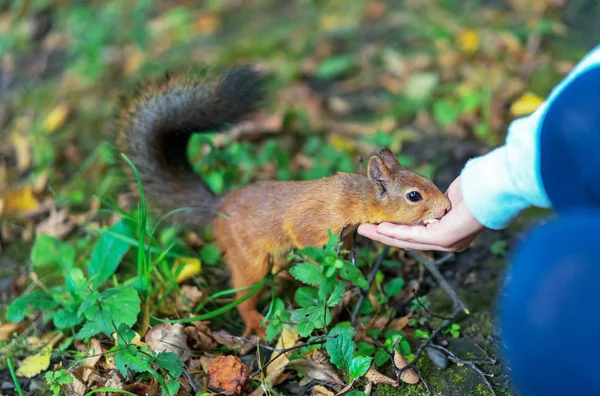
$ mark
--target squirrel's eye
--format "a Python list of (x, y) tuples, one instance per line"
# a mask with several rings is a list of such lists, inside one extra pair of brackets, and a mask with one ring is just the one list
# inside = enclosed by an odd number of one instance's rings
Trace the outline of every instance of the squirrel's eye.
[(411, 202), (417, 202), (423, 199), (423, 198), (419, 192), (415, 191), (410, 191), (406, 196), (407, 199)]

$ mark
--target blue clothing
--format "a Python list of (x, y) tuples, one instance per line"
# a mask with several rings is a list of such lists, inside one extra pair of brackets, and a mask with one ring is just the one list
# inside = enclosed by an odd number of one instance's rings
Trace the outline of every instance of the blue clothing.
[[(600, 202), (600, 185), (592, 180), (600, 180), (600, 155), (594, 155), (600, 148), (600, 134), (593, 128), (599, 124), (600, 112), (593, 110), (600, 103), (597, 70), (600, 65), (600, 45), (590, 52), (551, 93), (545, 102), (531, 115), (514, 121), (510, 126), (505, 145), (496, 149), (484, 156), (470, 160), (461, 173), (461, 183), (464, 200), (471, 213), (483, 225), (492, 229), (504, 228), (524, 209), (530, 206), (562, 208), (562, 202), (554, 195), (571, 191), (574, 195), (564, 198), (570, 201), (579, 200), (583, 203), (590, 202)], [(578, 185), (572, 188), (571, 183)]]
[[(532, 115), (536, 138), (524, 145), (535, 151), (519, 151), (530, 157), (535, 154), (535, 172), (525, 169), (533, 163), (528, 159), (504, 162), (514, 167), (506, 173), (514, 177), (510, 186), (512, 193), (519, 198), (520, 205), (502, 204), (501, 219), (510, 219), (518, 213), (518, 209), (546, 200), (558, 213), (558, 218), (531, 233), (517, 248), (512, 260), (512, 266), (501, 301), (501, 327), (508, 358), (517, 388), (522, 396), (583, 395), (600, 395), (600, 344), (594, 338), (600, 331), (600, 254), (598, 250), (600, 238), (600, 51), (596, 47), (552, 94), (542, 108)], [(530, 172), (527, 176), (515, 175), (515, 171)], [(526, 129), (510, 133), (527, 133), (533, 129)], [(504, 226), (506, 222), (495, 223), (492, 218), (492, 225)], [(482, 161), (490, 170), (490, 159)], [(478, 161), (470, 166), (477, 167)]]

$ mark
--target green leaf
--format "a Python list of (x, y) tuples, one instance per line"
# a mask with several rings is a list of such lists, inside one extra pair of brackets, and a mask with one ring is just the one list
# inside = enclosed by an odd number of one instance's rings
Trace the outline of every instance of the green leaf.
[(415, 336), (422, 339), (427, 339), (430, 337), (430, 333), (422, 330), (420, 329), (416, 329), (414, 333)]
[(363, 356), (370, 356), (374, 354), (375, 352), (375, 346), (367, 343), (365, 342), (358, 342), (357, 347), (357, 354)]
[(315, 328), (319, 329), (323, 328), (329, 324), (331, 320), (331, 315), (330, 310), (320, 306), (313, 306), (311, 307), (303, 308), (295, 310), (292, 313), (291, 320), (297, 323), (306, 322), (311, 322)]
[(112, 226), (109, 230), (111, 232), (103, 232), (99, 240), (93, 250), (91, 256), (90, 264), (88, 268), (89, 274), (95, 277), (91, 283), (97, 287), (106, 281), (113, 275), (124, 256), (130, 248), (130, 244), (123, 239), (118, 237), (118, 235), (128, 238), (133, 238), (134, 236), (130, 226), (123, 219)]
[(290, 269), (290, 272), (293, 277), (302, 282), (309, 285), (317, 285), (324, 280), (323, 272), (322, 268), (314, 264), (310, 263), (300, 263)]
[(217, 244), (212, 243), (206, 245), (200, 249), (200, 256), (203, 262), (208, 265), (216, 265), (219, 261), (221, 257), (221, 252)]
[(391, 359), (390, 355), (383, 349), (379, 348), (376, 352), (374, 358), (375, 364), (378, 368), (379, 367), (386, 363), (387, 361)]
[(353, 56), (349, 55), (343, 55), (339, 56), (334, 56), (326, 59), (319, 64), (316, 71), (316, 77), (323, 79), (332, 79), (343, 74), (348, 71), (354, 67), (355, 63)]
[(503, 240), (498, 240), (494, 242), (493, 242), (490, 247), (490, 252), (495, 255), (503, 257), (507, 255), (508, 251), (508, 245), (507, 241)]
[(349, 368), (349, 372), (351, 380), (357, 379), (363, 376), (368, 370), (372, 362), (372, 358), (367, 356), (356, 356), (350, 361)]
[(353, 390), (348, 393), (346, 393), (346, 396), (366, 396), (366, 393), (357, 390)]
[(51, 296), (40, 290), (35, 289), (30, 293), (17, 298), (11, 302), (6, 313), (6, 317), (8, 321), (16, 323), (21, 321), (29, 313), (37, 311), (43, 311), (48, 312), (54, 309), (58, 304), (53, 300)]
[(269, 324), (266, 330), (266, 333), (267, 341), (272, 341), (280, 334), (282, 330), (282, 326), (280, 321), (278, 320), (274, 320), (269, 323)]
[(78, 316), (76, 310), (72, 307), (67, 307), (69, 308), (60, 309), (57, 311), (53, 318), (54, 325), (59, 329), (63, 329), (73, 327), (79, 324), (83, 321), (83, 318)]
[(354, 334), (354, 329), (347, 327), (337, 327), (330, 330), (329, 336), (333, 338), (328, 338), (325, 345), (328, 354), (330, 358), (330, 362), (347, 374), (349, 373), (349, 368), (354, 355), (355, 344), (352, 338)]
[(117, 288), (108, 289), (101, 294), (98, 302), (101, 306), (91, 305), (85, 310), (84, 314), (88, 321), (82, 328), (77, 335), (78, 340), (102, 333), (110, 337), (113, 332), (115, 332), (115, 327), (123, 323), (130, 327), (136, 322), (140, 309), (140, 300), (137, 291), (131, 287), (121, 286)]
[(396, 295), (403, 289), (404, 285), (404, 280), (401, 276), (400, 278), (396, 278), (385, 284), (383, 289), (385, 294), (389, 297), (392, 297)]
[(180, 383), (177, 379), (177, 377), (173, 378), (172, 377), (168, 377), (165, 381), (166, 385), (167, 385), (167, 389), (162, 388), (161, 396), (176, 395), (180, 387)]
[(127, 376), (127, 370), (137, 373), (147, 372), (151, 367), (153, 359), (151, 354), (146, 350), (142, 354), (135, 345), (130, 345), (125, 348), (116, 350), (114, 354), (115, 358), (115, 364), (123, 376)]
[(160, 352), (157, 356), (155, 363), (160, 367), (165, 370), (171, 375), (176, 378), (180, 377), (183, 372), (183, 362), (180, 356), (172, 352)]
[(297, 324), (297, 329), (296, 329), (298, 333), (301, 337), (307, 337), (313, 332), (314, 328), (314, 324), (308, 321), (304, 321)]
[(319, 303), (318, 292), (314, 288), (301, 287), (296, 290), (294, 297), (295, 301), (299, 306), (304, 308), (315, 305)]
[(340, 301), (345, 290), (344, 284), (342, 282), (338, 282), (335, 287), (331, 295), (327, 301), (327, 306), (331, 308), (336, 306)]
[(339, 274), (341, 278), (349, 281), (361, 288), (366, 289), (369, 287), (368, 283), (361, 271), (350, 263), (345, 261), (343, 268), (339, 270)]
[(433, 109), (433, 115), (437, 122), (446, 127), (449, 126), (457, 120), (460, 115), (460, 108), (451, 101), (447, 99), (441, 99), (434, 104)]
[(54, 265), (61, 269), (63, 273), (68, 270), (73, 266), (76, 252), (74, 247), (48, 235), (43, 234), (37, 236), (31, 252), (31, 262), (34, 267), (40, 267), (48, 265)]

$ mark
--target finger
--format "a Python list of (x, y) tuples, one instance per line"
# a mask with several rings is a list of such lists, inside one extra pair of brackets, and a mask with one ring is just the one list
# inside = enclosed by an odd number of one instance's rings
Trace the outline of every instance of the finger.
[(430, 227), (434, 226), (433, 224), (428, 227), (422, 226), (415, 226), (397, 225), (389, 223), (381, 223), (377, 228), (377, 232), (386, 236), (409, 242), (416, 242), (424, 244), (441, 245), (440, 243), (433, 238), (430, 232)]
[(358, 230), (358, 234), (393, 247), (411, 250), (415, 250), (428, 251), (432, 250), (439, 251), (453, 251), (453, 249), (437, 245), (418, 243), (401, 240), (381, 234), (377, 232), (377, 226), (370, 224), (365, 224), (363, 228), (362, 224)]

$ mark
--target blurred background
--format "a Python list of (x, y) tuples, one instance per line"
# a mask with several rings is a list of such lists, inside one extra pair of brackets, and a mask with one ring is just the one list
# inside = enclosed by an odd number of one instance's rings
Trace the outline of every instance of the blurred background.
[[(249, 63), (260, 65), (272, 75), (269, 98), (264, 110), (226, 135), (210, 138), (215, 151), (199, 140), (190, 146), (190, 157), (212, 188), (220, 193), (263, 179), (313, 179), (331, 175), (337, 171), (357, 172), (359, 155), (366, 156), (379, 146), (390, 146), (404, 165), (431, 178), (444, 190), (458, 174), (466, 161), (502, 143), (510, 120), (531, 113), (581, 58), (600, 41), (600, 3), (594, 0), (388, 0), (316, 0), (90, 1), (0, 0), (0, 279), (14, 276), (25, 261), (35, 234), (45, 233), (70, 242), (84, 250), (91, 237), (78, 227), (106, 222), (98, 213), (102, 201), (114, 201), (126, 206), (132, 202), (123, 177), (115, 165), (113, 117), (119, 97), (149, 76), (171, 69), (184, 71), (196, 67), (222, 68)], [(505, 265), (505, 256), (522, 229), (545, 213), (533, 210), (504, 232), (485, 232), (472, 250), (460, 255), (444, 269), (474, 312), (490, 315)]]

